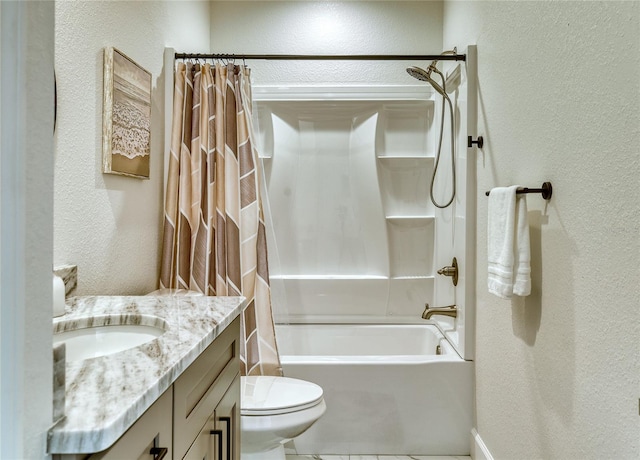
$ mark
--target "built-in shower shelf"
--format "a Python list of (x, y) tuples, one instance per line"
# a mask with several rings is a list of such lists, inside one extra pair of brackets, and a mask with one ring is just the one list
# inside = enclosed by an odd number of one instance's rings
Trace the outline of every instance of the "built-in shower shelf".
[(393, 276), (389, 278), (392, 280), (433, 280), (435, 276), (429, 275), (407, 275), (405, 276)]
[(429, 185), (434, 165), (433, 157), (424, 156), (388, 156), (378, 157), (377, 163), (378, 167), (378, 176), (384, 211), (387, 216), (432, 216), (436, 213), (429, 199)]
[(418, 275), (411, 275), (393, 276), (389, 277), (385, 276), (369, 275), (274, 275), (270, 276), (270, 279), (275, 280), (385, 280), (389, 279), (394, 280), (413, 280), (434, 279), (434, 276), (417, 274)]
[(390, 278), (383, 275), (360, 275), (356, 274), (352, 275), (322, 275), (318, 274), (304, 275), (300, 275), (297, 274), (293, 275), (271, 275), (269, 279), (276, 280), (348, 280), (385, 280)]
[(396, 155), (390, 154), (386, 154), (382, 155), (378, 155), (377, 158), (382, 161), (391, 161), (414, 160), (424, 160), (433, 161), (435, 157), (431, 156), (412, 154), (400, 154)]
[(423, 223), (435, 220), (435, 216), (421, 216), (419, 215), (415, 216), (405, 215), (400, 216), (386, 216), (386, 220), (391, 222), (396, 221), (399, 223), (403, 223), (407, 224), (412, 223), (413, 220), (417, 224)]
[(388, 109), (393, 109), (399, 104), (418, 104), (424, 101), (431, 102), (436, 95), (435, 91), (428, 85), (422, 84), (414, 85), (373, 85), (351, 86), (321, 85), (305, 86), (257, 85), (253, 86), (252, 93), (254, 101), (263, 102), (273, 101), (292, 102), (305, 102), (316, 101), (321, 102), (334, 101), (343, 101), (347, 102), (360, 101), (368, 102), (373, 101), (378, 101)]
[(433, 274), (433, 248), (435, 220), (433, 216), (395, 216), (386, 218), (387, 226), (387, 233), (389, 244), (389, 273), (393, 279), (418, 276), (428, 276)]

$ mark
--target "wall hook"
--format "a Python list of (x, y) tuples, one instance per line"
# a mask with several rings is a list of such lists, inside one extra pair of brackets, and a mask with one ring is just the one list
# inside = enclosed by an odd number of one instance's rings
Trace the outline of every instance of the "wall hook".
[(468, 136), (468, 142), (467, 144), (468, 148), (472, 148), (474, 144), (477, 145), (478, 148), (482, 149), (483, 147), (483, 137), (481, 136), (477, 136), (479, 137), (475, 140), (474, 141), (472, 136)]

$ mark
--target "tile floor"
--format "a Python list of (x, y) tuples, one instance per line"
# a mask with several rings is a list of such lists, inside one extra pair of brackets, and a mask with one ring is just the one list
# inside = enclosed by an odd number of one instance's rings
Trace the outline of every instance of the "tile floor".
[(287, 455), (286, 460), (471, 460), (471, 457), (467, 456), (391, 456), (383, 455), (379, 456), (373, 455)]

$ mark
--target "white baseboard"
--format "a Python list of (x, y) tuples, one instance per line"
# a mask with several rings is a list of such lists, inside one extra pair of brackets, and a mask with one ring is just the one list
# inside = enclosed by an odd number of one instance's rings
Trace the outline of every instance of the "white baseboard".
[(474, 427), (471, 431), (472, 440), (471, 443), (471, 458), (474, 460), (494, 460), (486, 445), (484, 443), (479, 434)]

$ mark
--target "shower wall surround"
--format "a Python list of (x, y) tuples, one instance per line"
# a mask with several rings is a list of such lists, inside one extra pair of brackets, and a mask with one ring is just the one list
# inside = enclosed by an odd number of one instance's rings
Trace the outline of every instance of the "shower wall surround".
[(358, 88), (328, 100), (262, 100), (257, 103), (257, 123), (260, 139), (275, 244), (272, 248), (271, 280), (284, 282), (286, 302), (279, 302), (278, 318), (291, 320), (329, 320), (331, 316), (363, 316), (362, 320), (386, 320), (388, 316), (419, 317), (420, 305), (433, 299), (434, 210), (428, 199), (428, 181), (433, 167), (434, 143), (430, 132), (434, 110), (432, 97), (422, 85), (401, 95), (367, 94), (358, 100)]
[[(433, 305), (460, 303), (454, 290), (434, 277), (441, 260), (448, 264), (453, 255), (463, 259), (465, 254), (453, 254), (454, 246), (465, 248), (465, 225), (456, 223), (466, 215), (464, 195), (458, 199), (453, 209), (436, 210), (428, 196), (437, 145), (441, 105), (439, 98), (427, 85), (327, 86), (292, 87), (254, 86), (254, 115), (258, 149), (262, 158), (266, 189), (265, 206), (270, 236), (270, 272), (276, 322), (353, 322), (422, 323), (420, 315), (426, 302)], [(462, 325), (447, 317), (440, 326), (452, 335), (462, 355), (464, 346), (459, 333)], [(451, 185), (450, 162), (442, 155), (437, 184), (444, 188)], [(466, 98), (459, 95), (459, 90), (466, 90), (466, 81), (452, 97), (458, 97), (459, 115), (466, 113)], [(466, 171), (458, 170), (459, 177), (466, 179)], [(466, 119), (458, 133), (466, 131)], [(458, 141), (458, 150), (467, 149)]]

